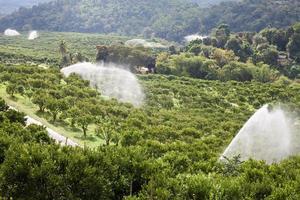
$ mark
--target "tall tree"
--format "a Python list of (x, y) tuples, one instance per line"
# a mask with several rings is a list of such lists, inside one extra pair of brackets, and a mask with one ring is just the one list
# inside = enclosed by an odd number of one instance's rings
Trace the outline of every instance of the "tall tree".
[(216, 30), (214, 34), (215, 38), (216, 36), (217, 42), (217, 47), (221, 48), (225, 48), (224, 47), (229, 38), (230, 34), (230, 30), (228, 25), (226, 24), (221, 24)]
[(45, 111), (46, 103), (47, 105), (47, 100), (49, 97), (49, 96), (46, 92), (42, 91), (38, 91), (34, 93), (32, 98), (32, 102), (35, 104), (39, 106), (39, 110), (40, 112), (44, 112)]
[(99, 137), (105, 141), (106, 146), (109, 146), (112, 140), (115, 140), (117, 146), (119, 141), (119, 136), (117, 132), (118, 132), (119, 124), (114, 123), (114, 121), (108, 117), (105, 117), (98, 120), (97, 124), (96, 133)]
[(76, 122), (76, 124), (80, 127), (81, 127), (82, 130), (85, 138), (87, 137), (88, 126), (94, 121), (94, 117), (92, 115), (88, 114), (81, 114), (81, 115), (77, 117)]

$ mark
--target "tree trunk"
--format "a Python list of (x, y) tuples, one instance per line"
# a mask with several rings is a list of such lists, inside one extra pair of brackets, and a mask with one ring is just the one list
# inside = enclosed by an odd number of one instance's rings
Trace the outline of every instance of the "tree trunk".
[(71, 126), (74, 127), (75, 127), (75, 124), (76, 122), (74, 118), (72, 118), (71, 122)]
[(84, 134), (84, 138), (86, 138), (87, 134), (86, 131), (87, 133), (87, 128), (83, 126), (82, 129)]
[(40, 105), (39, 107), (39, 111), (42, 112), (44, 112), (45, 109), (43, 105)]
[(53, 122), (56, 122), (57, 116), (57, 114), (55, 112), (53, 115)]
[(106, 146), (109, 146), (110, 144), (110, 139), (106, 139)]
[(130, 184), (130, 196), (132, 196), (133, 190), (133, 181), (131, 179)]

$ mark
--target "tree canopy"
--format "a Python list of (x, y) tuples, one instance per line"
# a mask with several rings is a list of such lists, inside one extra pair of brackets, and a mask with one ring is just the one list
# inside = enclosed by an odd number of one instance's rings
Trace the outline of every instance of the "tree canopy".
[(101, 33), (112, 33), (124, 35), (142, 35), (146, 37), (150, 37), (154, 36), (177, 41), (182, 41), (184, 36), (196, 33), (207, 33), (212, 32), (213, 28), (223, 23), (228, 24), (233, 31), (259, 31), (268, 26), (273, 27), (286, 27), (300, 20), (299, 1), (295, 0), (279, 0), (275, 1), (269, 0), (246, 0), (234, 2), (224, 2), (219, 5), (204, 9), (199, 5), (204, 1), (200, 1), (193, 2), (185, 0), (156, 0), (152, 1), (116, 0), (109, 1), (103, 0), (61, 0), (39, 5), (32, 8), (21, 8), (19, 11), (0, 19), (0, 30), (3, 31), (7, 28), (11, 27), (21, 30), (32, 30), (30, 29), (57, 31), (92, 32)]

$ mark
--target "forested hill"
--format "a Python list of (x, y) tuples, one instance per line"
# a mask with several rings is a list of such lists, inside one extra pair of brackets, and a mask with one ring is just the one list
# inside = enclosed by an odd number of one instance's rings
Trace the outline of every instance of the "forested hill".
[(87, 32), (108, 33), (114, 33), (124, 35), (143, 35), (147, 37), (155, 36), (171, 40), (181, 41), (184, 36), (199, 32), (206, 33), (211, 31), (215, 27), (224, 22), (230, 25), (230, 28), (235, 31), (257, 31), (269, 26), (282, 27), (286, 27), (300, 20), (300, 2), (296, 0), (247, 0), (223, 3), (217, 6), (213, 6), (208, 9), (202, 9), (201, 4), (208, 1), (192, 0), (108, 0), (59, 0), (37, 6), (30, 9), (26, 8), (19, 9), (19, 11), (0, 19), (0, 32), (10, 27), (20, 30), (36, 29), (40, 30), (61, 31)]
[(9, 27), (20, 29), (33, 29), (57, 31), (91, 32), (106, 33), (115, 33), (125, 35), (148, 34), (155, 33), (160, 37), (172, 39), (179, 39), (188, 32), (197, 32), (200, 22), (200, 7), (195, 3), (189, 2), (186, 0), (109, 0), (59, 0), (34, 7), (31, 9), (21, 9), (17, 12), (5, 17), (4, 19), (0, 20), (0, 27), (1, 31)]
[(271, 27), (282, 28), (287, 27), (291, 25), (300, 20), (300, 0), (244, 0), (237, 2), (224, 2), (219, 5), (211, 7), (206, 14), (203, 20), (203, 27), (205, 27), (205, 30), (209, 30), (222, 23), (228, 24), (233, 31), (259, 31), (263, 29), (268, 26)]
[[(33, 5), (37, 5), (41, 3), (53, 1), (54, 0), (0, 0), (0, 9), (1, 7), (0, 13), (7, 14), (17, 10), (21, 7), (32, 7)], [(229, 1), (231, 0), (188, 0), (186, 1), (194, 2), (198, 4), (203, 7), (209, 7), (207, 6), (215, 5), (221, 2)]]
[(238, 0), (188, 0), (195, 3), (196, 3), (202, 7), (209, 7), (213, 5), (216, 5), (222, 2), (235, 1), (240, 1)]
[(21, 7), (32, 7), (34, 5), (38, 5), (40, 3), (48, 2), (51, 0), (0, 0), (0, 9), (1, 7), (0, 13), (6, 14), (11, 12), (16, 11)]

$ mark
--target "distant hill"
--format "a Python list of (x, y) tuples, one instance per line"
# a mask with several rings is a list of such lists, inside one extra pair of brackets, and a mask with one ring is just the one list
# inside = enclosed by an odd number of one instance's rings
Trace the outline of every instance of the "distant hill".
[(281, 27), (286, 27), (300, 20), (300, 4), (299, 0), (246, 0), (234, 2), (225, 2), (205, 9), (202, 7), (206, 2), (216, 3), (222, 0), (207, 1), (195, 0), (92, 0), (57, 0), (57, 1), (41, 4), (32, 8), (22, 8), (17, 12), (11, 14), (0, 19), (0, 32), (9, 27), (21, 30), (36, 29), (40, 30), (57, 31), (91, 32), (102, 33), (113, 33), (123, 35), (143, 35), (147, 37), (155, 36), (171, 40), (181, 41), (184, 36), (198, 32), (207, 33), (217, 26), (222, 23), (227, 23), (233, 31), (258, 31), (268, 26)]
[[(5, 14), (12, 13), (10, 12), (16, 11), (21, 7), (31, 7), (34, 5), (38, 5), (39, 3), (43, 3), (53, 1), (57, 1), (55, 0), (0, 0), (0, 6), (1, 10), (0, 13)], [(231, 0), (186, 0), (189, 1), (194, 2), (198, 4), (202, 7), (205, 7), (218, 4), (221, 2), (229, 1), (233, 1)]]
[(48, 2), (51, 0), (0, 0), (0, 9), (1, 7), (0, 13), (5, 14), (12, 13), (10, 12), (16, 11), (21, 7), (32, 7), (34, 5), (38, 5), (40, 3)]
[(186, 34), (190, 32), (197, 32), (201, 23), (200, 20), (201, 11), (200, 6), (187, 0), (107, 0), (61, 0), (47, 3), (36, 6), (30, 9), (20, 9), (19, 11), (7, 16), (0, 20), (0, 30), (2, 31), (8, 27), (15, 28), (19, 30), (34, 29), (56, 31), (94, 32), (101, 33), (113, 33), (125, 35), (133, 35), (142, 34), (149, 36), (154, 33), (158, 36), (164, 38), (179, 40)]
[(238, 0), (189, 0), (192, 2), (196, 3), (202, 7), (208, 7), (219, 4), (219, 3), (223, 2), (236, 1), (240, 1)]
[(205, 16), (203, 19), (203, 24), (204, 30), (210, 30), (218, 25), (222, 23), (228, 24), (233, 31), (259, 31), (266, 27), (273, 27), (280, 28), (287, 27), (291, 25), (300, 20), (300, 0), (244, 0), (239, 2), (225, 2), (207, 9)]

